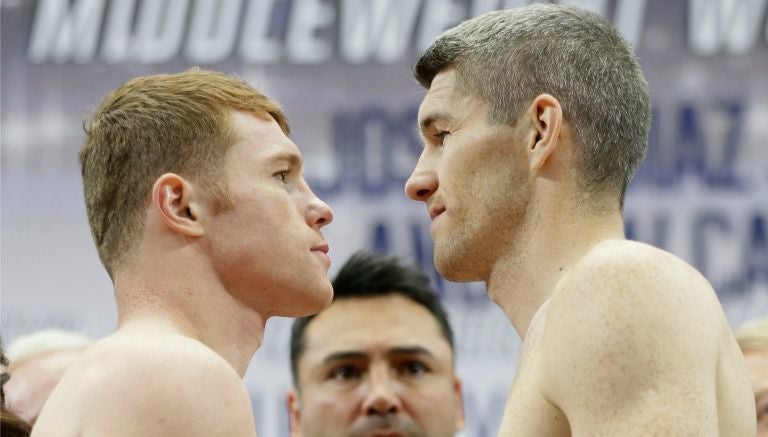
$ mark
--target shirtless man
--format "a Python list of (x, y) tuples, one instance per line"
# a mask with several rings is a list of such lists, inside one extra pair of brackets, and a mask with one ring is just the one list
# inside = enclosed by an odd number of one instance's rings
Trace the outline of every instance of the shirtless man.
[(457, 281), (484, 280), (491, 299), (501, 307), (523, 340), (523, 349), (500, 429), (500, 436), (754, 436), (754, 405), (745, 366), (713, 289), (697, 271), (676, 257), (655, 248), (625, 239), (622, 218), (623, 197), (631, 176), (645, 155), (650, 121), (650, 96), (634, 53), (613, 28), (597, 16), (572, 7), (538, 4), (523, 8), (492, 12), (449, 29), (426, 51), (415, 67), (416, 78), (428, 90), (419, 109), (419, 124), (425, 145), (418, 163), (405, 188), (411, 199), (426, 202), (430, 216), (436, 267), (447, 279)]
[(331, 302), (332, 290), (327, 274), (330, 262), (321, 229), (333, 219), (331, 209), (314, 195), (303, 178), (299, 148), (287, 137), (288, 126), (279, 105), (240, 80), (216, 73), (194, 69), (180, 74), (142, 77), (131, 80), (105, 98), (89, 125), (87, 139), (80, 153), (88, 217), (99, 255), (115, 285), (119, 325), (116, 332), (91, 346), (67, 372), (47, 402), (33, 432), (33, 436), (252, 436), (256, 434), (250, 399), (241, 378), (262, 339), (266, 320), (272, 316), (304, 316), (318, 312)]

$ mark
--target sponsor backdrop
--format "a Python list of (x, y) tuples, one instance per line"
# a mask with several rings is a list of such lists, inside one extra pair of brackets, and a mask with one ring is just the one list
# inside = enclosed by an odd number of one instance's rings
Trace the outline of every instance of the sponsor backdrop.
[[(363, 247), (403, 256), (425, 268), (449, 309), (458, 338), (458, 371), (464, 379), (467, 426), (462, 436), (494, 436), (519, 352), (519, 341), (501, 312), (486, 298), (482, 284), (455, 284), (442, 281), (431, 266), (432, 247), (425, 208), (405, 198), (402, 187), (421, 150), (414, 119), (423, 91), (410, 76), (410, 66), (439, 32), (465, 19), (489, 10), (522, 5), (527, 1), (473, 0), (6, 0), (2, 1), (2, 334), (6, 341), (42, 327), (58, 326), (102, 336), (114, 329), (116, 317), (110, 282), (98, 260), (86, 221), (76, 154), (83, 138), (82, 119), (106, 93), (133, 76), (182, 70), (197, 65), (239, 75), (283, 103), (305, 158), (307, 176), (315, 191), (335, 209), (335, 222), (327, 228), (335, 272), (351, 253)], [(587, 0), (569, 2), (595, 11), (609, 19), (636, 46), (655, 101), (650, 153), (630, 189), (625, 209), (629, 237), (665, 248), (695, 265), (714, 285), (732, 325), (768, 313), (768, 45), (767, 0)], [(246, 376), (261, 436), (288, 436), (284, 395), (290, 384), (287, 343), (290, 320), (276, 319), (269, 321), (265, 340)]]

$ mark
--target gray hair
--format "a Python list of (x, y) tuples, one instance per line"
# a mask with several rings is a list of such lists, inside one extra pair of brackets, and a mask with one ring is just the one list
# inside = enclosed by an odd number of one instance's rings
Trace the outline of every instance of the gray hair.
[(622, 207), (627, 185), (647, 152), (650, 123), (650, 97), (647, 84), (631, 47), (610, 24), (595, 14), (570, 6), (546, 4), (535, 4), (522, 8), (493, 11), (467, 21), (443, 33), (421, 57), (414, 68), (415, 78), (428, 89), (434, 77), (447, 67), (456, 67), (456, 86), (459, 91), (481, 97), (489, 106), (489, 122), (513, 124), (536, 96), (546, 92), (557, 98), (563, 109), (564, 117), (573, 127), (578, 148), (576, 166), (580, 190), (593, 199), (595, 194), (616, 193)]

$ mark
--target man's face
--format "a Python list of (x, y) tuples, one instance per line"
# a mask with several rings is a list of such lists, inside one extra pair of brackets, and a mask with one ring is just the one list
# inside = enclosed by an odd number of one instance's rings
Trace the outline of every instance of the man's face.
[(417, 165), (406, 184), (405, 191), (411, 199), (426, 202), (432, 223), (430, 228), (435, 244), (435, 266), (445, 278), (456, 281), (487, 280), (491, 267), (502, 255), (502, 251), (516, 241), (525, 221), (533, 188), (523, 142), (525, 123), (518, 122), (514, 127), (503, 124), (488, 124), (488, 105), (479, 98), (459, 92), (455, 86), (455, 71), (450, 69), (437, 74), (419, 109), (419, 125), (424, 143), (424, 148)]
[(299, 392), (288, 395), (293, 435), (305, 437), (443, 437), (455, 434), (463, 422), (460, 381), (454, 375), (451, 349), (433, 315), (421, 305), (400, 295), (367, 298), (350, 298), (338, 300), (312, 320), (305, 333), (305, 350), (298, 364)]
[(226, 194), (232, 207), (211, 214), (210, 223), (205, 223), (208, 249), (212, 255), (219, 278), (230, 293), (249, 307), (265, 311), (267, 315), (302, 316), (315, 313), (328, 305), (332, 297), (332, 288), (327, 277), (330, 260), (327, 254), (328, 246), (320, 229), (332, 221), (332, 210), (313, 194), (303, 177), (301, 155), (296, 145), (286, 137), (276, 122), (234, 112), (230, 120), (237, 139), (226, 155), (223, 172)]
[(757, 414), (757, 437), (768, 437), (768, 351), (764, 352), (749, 352), (744, 355), (755, 395)]

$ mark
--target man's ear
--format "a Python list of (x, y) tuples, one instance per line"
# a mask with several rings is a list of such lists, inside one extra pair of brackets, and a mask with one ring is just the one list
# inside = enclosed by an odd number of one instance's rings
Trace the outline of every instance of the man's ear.
[(298, 394), (295, 388), (289, 391), (286, 398), (286, 406), (288, 410), (289, 420), (290, 437), (301, 437), (300, 416), (300, 404)]
[(457, 405), (456, 406), (457, 409), (456, 414), (456, 431), (462, 431), (465, 426), (465, 414), (463, 398), (462, 381), (458, 377), (454, 377), (454, 387)]
[(562, 109), (558, 100), (554, 97), (545, 93), (536, 97), (529, 108), (529, 113), (531, 117), (533, 126), (536, 131), (535, 137), (530, 147), (529, 153), (531, 170), (540, 170), (546, 163), (559, 144), (561, 126), (563, 121)]
[(152, 192), (152, 202), (163, 224), (175, 232), (191, 237), (201, 237), (204, 233), (204, 229), (200, 220), (200, 215), (202, 211), (202, 193), (199, 188), (190, 183), (182, 177), (173, 173), (165, 173), (156, 180)]

